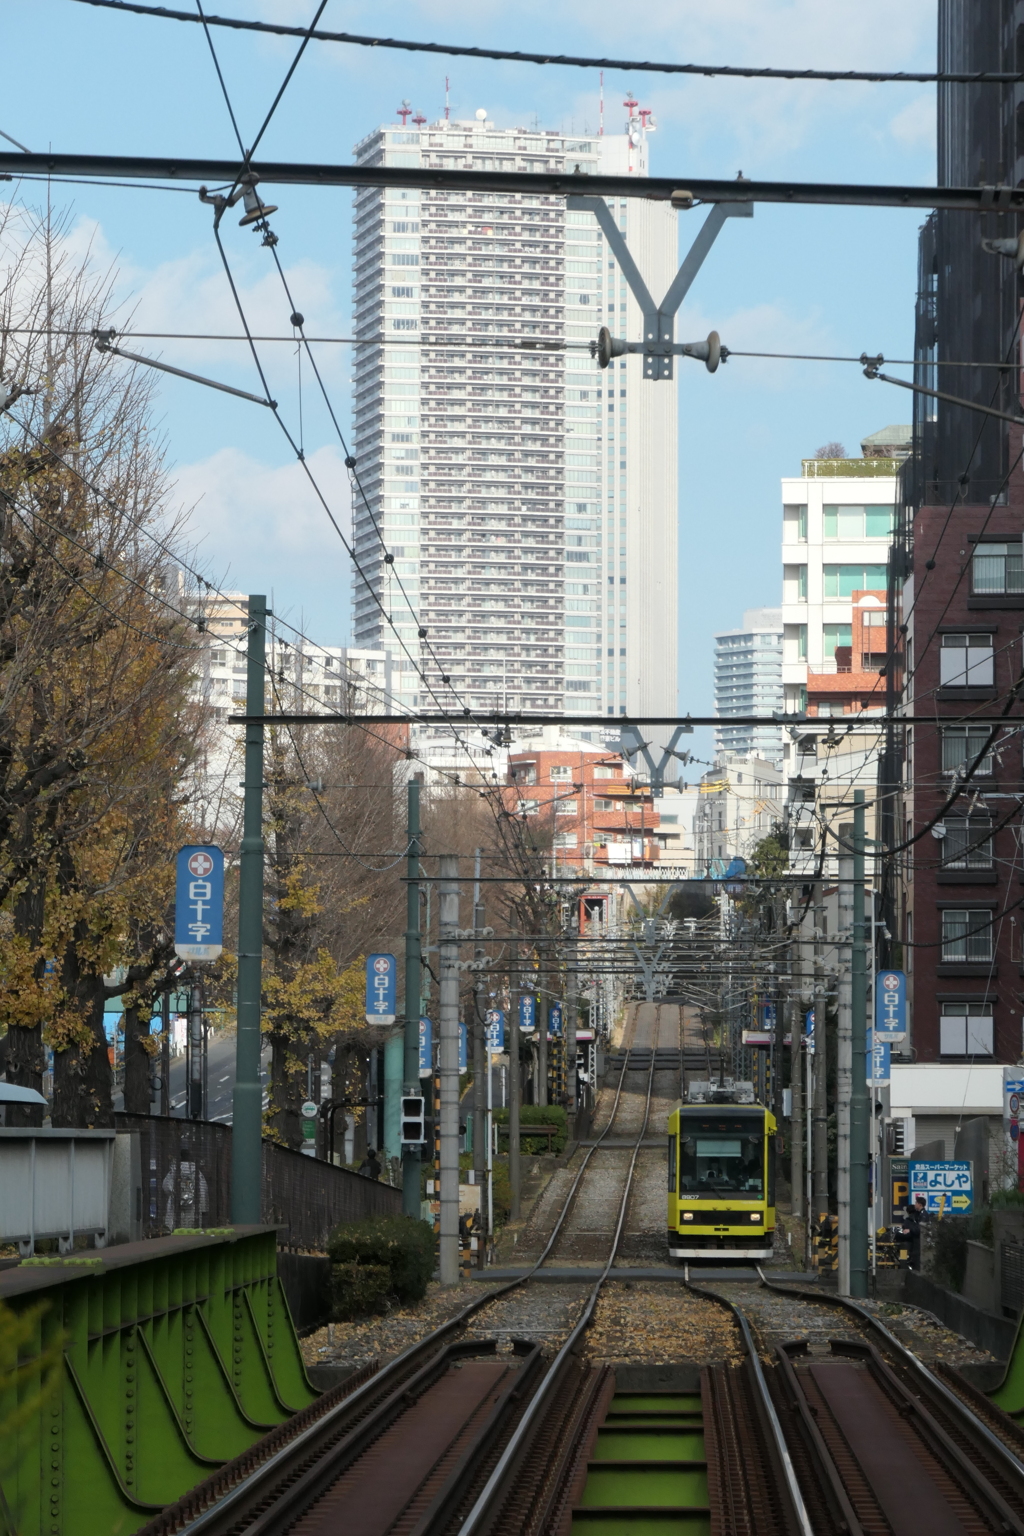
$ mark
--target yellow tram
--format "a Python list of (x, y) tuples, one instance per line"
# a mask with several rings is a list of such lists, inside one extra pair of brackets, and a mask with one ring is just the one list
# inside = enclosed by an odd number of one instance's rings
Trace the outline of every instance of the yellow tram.
[[(679, 1103), (668, 1118), (668, 1243), (670, 1256), (677, 1259), (767, 1258), (772, 1254), (775, 1224), (775, 1154), (776, 1118), (763, 1106), (753, 1102), (752, 1090), (739, 1084), (722, 1088), (708, 1086), (707, 1102)], [(746, 1088), (751, 1102), (739, 1102)]]

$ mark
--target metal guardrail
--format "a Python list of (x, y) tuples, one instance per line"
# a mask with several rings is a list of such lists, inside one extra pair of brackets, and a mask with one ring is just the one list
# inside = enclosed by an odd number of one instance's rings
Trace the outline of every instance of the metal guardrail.
[[(221, 1227), (231, 1225), (231, 1129), (218, 1123), (120, 1113), (115, 1116), (117, 1130), (139, 1136), (141, 1171), (141, 1236), (152, 1237), (187, 1228)], [(324, 1253), (330, 1232), (339, 1224), (377, 1215), (392, 1215), (401, 1213), (401, 1190), (264, 1140), (261, 1221), (279, 1228), (279, 1247)]]

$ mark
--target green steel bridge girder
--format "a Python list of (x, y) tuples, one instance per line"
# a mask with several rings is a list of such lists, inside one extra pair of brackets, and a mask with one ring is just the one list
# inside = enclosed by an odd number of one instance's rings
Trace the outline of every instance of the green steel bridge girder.
[[(62, 1350), (58, 1387), (18, 1430), (17, 1446), (6, 1446), (0, 1466), (0, 1524), (24, 1536), (127, 1536), (318, 1395), (307, 1378), (287, 1303), (277, 1275), (275, 1229), (261, 1226), (206, 1233), (198, 1231), (40, 1262), (26, 1262), (0, 1273), (0, 1297), (16, 1311), (40, 1308), (33, 1341), (22, 1350), (22, 1363), (39, 1360), (56, 1344)], [(43, 1365), (14, 1391), (0, 1389), (0, 1426), (39, 1390)]]

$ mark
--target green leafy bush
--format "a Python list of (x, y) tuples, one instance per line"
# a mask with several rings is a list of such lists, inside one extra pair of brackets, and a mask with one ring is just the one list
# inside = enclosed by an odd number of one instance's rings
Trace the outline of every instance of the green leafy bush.
[[(558, 1133), (550, 1139), (550, 1150), (555, 1153), (563, 1151), (567, 1142), (568, 1127), (566, 1110), (560, 1106), (522, 1105), (520, 1111), (520, 1125), (525, 1128), (530, 1125), (550, 1125), (556, 1127)], [(522, 1152), (530, 1155), (538, 1155), (548, 1150), (548, 1138), (522, 1136)], [(509, 1109), (495, 1109), (494, 1122), (501, 1126), (508, 1126)]]
[[(345, 1313), (346, 1318), (357, 1315), (361, 1307), (367, 1312), (384, 1311), (392, 1302), (405, 1303), (422, 1299), (434, 1269), (434, 1234), (429, 1224), (415, 1218), (401, 1215), (392, 1217), (373, 1217), (339, 1227), (332, 1235), (328, 1245), (336, 1309), (340, 1306), (356, 1308)], [(343, 1314), (336, 1310), (336, 1317), (341, 1321)]]
[(389, 1309), (392, 1301), (391, 1272), (387, 1265), (368, 1265), (352, 1262), (331, 1265), (331, 1315), (335, 1321), (347, 1321), (357, 1317), (385, 1314)]

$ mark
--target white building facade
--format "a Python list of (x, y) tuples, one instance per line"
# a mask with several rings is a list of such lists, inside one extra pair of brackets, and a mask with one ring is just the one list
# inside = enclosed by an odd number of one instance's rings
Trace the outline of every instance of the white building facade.
[(774, 763), (751, 756), (731, 758), (709, 770), (701, 779), (693, 829), (698, 874), (721, 875), (735, 856), (749, 859), (758, 844), (780, 823), (782, 815), (782, 773)]
[[(642, 358), (634, 355), (601, 372), (587, 349), (602, 324), (631, 339), (640, 339), (641, 314), (591, 213), (567, 211), (564, 196), (366, 188), (355, 198), (355, 449), (354, 537), (359, 571), (354, 585), (354, 635), (357, 646), (393, 650), (395, 700), (406, 708), (596, 713), (674, 713), (676, 706), (677, 523), (676, 383), (642, 381)], [(641, 115), (631, 118), (627, 134), (571, 136), (534, 129), (499, 129), (479, 113), (475, 121), (382, 125), (354, 148), (359, 165), (647, 174), (647, 131)], [(665, 205), (630, 199), (613, 203), (614, 214), (653, 293), (665, 292), (678, 266), (676, 215)]]
[(756, 755), (781, 765), (782, 758), (782, 727), (735, 725), (723, 723), (731, 716), (768, 715), (782, 711), (784, 706), (782, 675), (783, 635), (781, 610), (765, 608), (745, 611), (742, 628), (715, 634), (715, 714), (724, 722), (715, 728), (716, 754)]

